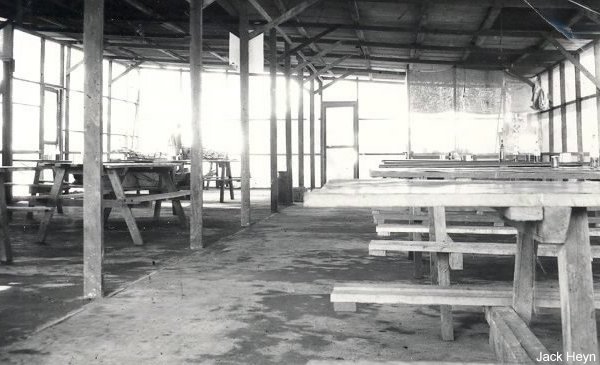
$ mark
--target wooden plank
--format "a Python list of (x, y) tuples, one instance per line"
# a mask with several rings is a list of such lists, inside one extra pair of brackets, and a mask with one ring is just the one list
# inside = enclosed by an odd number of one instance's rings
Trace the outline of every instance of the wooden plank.
[[(4, 57), (2, 63), (3, 67), (2, 98), (2, 166), (13, 166), (13, 149), (12, 145), (13, 129), (13, 90), (14, 60), (12, 57), (13, 51), (14, 29), (12, 24), (6, 24), (2, 30), (2, 48), (1, 52)], [(11, 202), (12, 193), (12, 189), (9, 185), (5, 187), (1, 187), (4, 191), (7, 202)], [(3, 174), (5, 182), (12, 182), (12, 173)]]
[[(291, 90), (292, 86), (291, 79), (291, 60), (289, 56), (285, 58), (284, 66), (285, 74), (285, 88), (286, 86), (285, 94), (285, 136), (286, 166), (286, 170), (289, 176), (288, 196), (293, 197), (292, 185), (293, 179), (292, 156), (292, 137), (291, 96)], [(286, 42), (285, 48), (286, 53), (289, 49), (289, 46)]]
[[(431, 207), (429, 211), (430, 222), (429, 227), (429, 236), (431, 241), (440, 240), (447, 243), (446, 223), (445, 218), (445, 207)], [(445, 253), (437, 253), (437, 284), (441, 287), (450, 287), (450, 270), (449, 255)], [(440, 306), (441, 326), (441, 335), (443, 340), (448, 341), (454, 340), (452, 312), (450, 306)]]
[[(590, 244), (588, 231), (587, 212), (585, 208), (573, 208), (566, 239), (563, 247), (558, 256), (558, 263), (563, 341), (563, 350), (565, 354), (571, 353), (578, 354), (593, 355), (595, 359), (599, 359), (595, 313)], [(568, 358), (566, 364), (580, 363)]]
[[(595, 63), (594, 65), (595, 69), (595, 75), (600, 75), (600, 41), (593, 42), (593, 47)], [(598, 131), (600, 131), (600, 88), (596, 88), (596, 102), (597, 122), (596, 120)], [(597, 133), (597, 142), (596, 146), (597, 150), (592, 152), (594, 156), (598, 156), (600, 147), (600, 133)]]
[(597, 78), (590, 72), (568, 51), (555, 39), (551, 35), (544, 34), (544, 36), (561, 54), (575, 66), (575, 68), (580, 70), (596, 87), (596, 88), (600, 89), (600, 79)]
[(533, 296), (535, 284), (535, 277), (537, 250), (537, 244), (534, 239), (536, 227), (536, 224), (532, 222), (525, 222), (517, 235), (517, 239), (515, 261), (513, 285), (513, 307), (524, 322), (529, 323), (533, 314), (534, 304), (534, 300)]
[[(581, 71), (575, 67), (575, 89), (576, 123), (577, 149), (577, 152), (583, 153), (583, 122), (581, 92)], [(576, 58), (579, 62), (580, 58), (580, 55), (581, 54), (577, 53)]]
[(523, 221), (541, 221), (543, 218), (543, 207), (511, 207), (509, 208), (504, 208), (500, 209), (501, 214), (507, 219), (518, 222)]
[[(500, 235), (516, 235), (518, 230), (513, 227), (503, 226), (448, 226), (445, 231), (450, 234), (474, 234), (489, 235), (493, 234)], [(387, 223), (385, 224), (379, 224), (376, 228), (376, 233), (429, 233), (429, 229), (425, 225), (409, 224), (401, 224)]]
[[(40, 222), (40, 224), (36, 240), (39, 243), (44, 243), (46, 238), (48, 227), (57, 206), (57, 202), (59, 201), (63, 187), (64, 178), (66, 174), (66, 168), (56, 168), (54, 172), (55, 176), (53, 185), (47, 197), (46, 203), (46, 207), (53, 208), (46, 211)], [(36, 197), (40, 198), (41, 196)]]
[(392, 208), (416, 206), (489, 207), (533, 207), (538, 206), (561, 207), (583, 207), (600, 205), (600, 183), (587, 181), (554, 182), (550, 181), (520, 182), (460, 181), (427, 181), (417, 180), (409, 181), (385, 179), (372, 179), (368, 180), (346, 180), (330, 181), (325, 188), (307, 193), (304, 207), (388, 207)]
[(560, 97), (561, 103), (560, 107), (561, 117), (561, 138), (562, 152), (568, 152), (568, 137), (567, 114), (566, 96), (565, 63), (561, 62), (559, 66), (560, 90)]
[(187, 228), (188, 224), (185, 214), (180, 201), (175, 198), (188, 196), (191, 192), (185, 190), (179, 191), (174, 183), (172, 178), (171, 173), (164, 171), (160, 173), (161, 181), (164, 187), (164, 193), (160, 194), (151, 194), (147, 196), (149, 197), (153, 195), (160, 195), (165, 196), (165, 199), (172, 199), (172, 206), (176, 216), (177, 216), (182, 227)]
[[(140, 232), (130, 207), (125, 204), (121, 208), (121, 212), (126, 223), (128, 227), (130, 234), (135, 245), (139, 246), (143, 245), (143, 240)], [(109, 170), (107, 173), (116, 198), (118, 201), (125, 202), (126, 197), (122, 187), (122, 183), (117, 171), (115, 170)]]
[(315, 81), (311, 79), (310, 83), (309, 104), (310, 115), (309, 113), (309, 133), (310, 155), (310, 190), (315, 189), (316, 185), (316, 173), (315, 166), (316, 162), (315, 153), (315, 84), (314, 86)]
[(270, 187), (271, 197), (271, 212), (274, 213), (278, 211), (278, 168), (277, 123), (277, 43), (276, 30), (272, 28), (269, 34), (269, 45), (270, 51), (269, 55), (270, 73), (270, 171), (271, 183)]
[[(493, 307), (500, 306), (508, 307), (512, 306), (512, 289), (508, 287), (474, 286), (463, 286), (443, 287), (431, 285), (378, 283), (336, 283), (330, 296), (330, 302), (353, 303), (387, 304), (428, 305), (471, 306)], [(536, 287), (534, 295), (536, 308), (561, 308), (561, 302), (559, 290)], [(600, 295), (594, 295), (593, 302), (595, 307), (600, 309)]]
[(308, 8), (312, 6), (321, 1), (322, 0), (303, 0), (295, 5), (295, 6), (289, 9), (282, 14), (276, 18), (261, 26), (255, 29), (250, 36), (252, 38), (273, 28), (297, 16), (303, 12)]
[(239, 16), (240, 52), (240, 91), (241, 125), (242, 144), (241, 159), (241, 226), (246, 227), (250, 225), (251, 221), (250, 182), (250, 162), (249, 139), (249, 40), (248, 31), (249, 27), (248, 12), (248, 3), (241, 1), (238, 6)]
[[(299, 87), (298, 94), (298, 110), (297, 129), (298, 137), (297, 135), (298, 153), (298, 187), (302, 190), (305, 184), (304, 181), (304, 113), (304, 100), (303, 75), (303, 69), (298, 70), (298, 77), (297, 79)], [(299, 55), (297, 58), (299, 63), (301, 62)]]
[[(528, 326), (513, 309), (506, 307), (488, 307), (486, 310), (486, 318), (490, 325), (502, 323), (503, 331), (497, 326), (494, 330), (494, 336), (497, 341), (506, 341), (505, 336), (509, 336), (517, 340), (518, 347), (524, 352), (525, 356), (521, 357), (527, 362), (534, 363), (549, 364), (554, 362), (546, 361), (535, 361), (544, 355), (550, 355), (547, 349), (531, 331)], [(517, 359), (513, 357), (513, 359), (507, 359), (496, 352), (498, 360), (514, 363)]]
[[(453, 222), (472, 223), (476, 222), (481, 223), (495, 223), (499, 224), (505, 221), (497, 215), (483, 214), (466, 214), (446, 212), (446, 222)], [(422, 223), (428, 223), (428, 217), (421, 215), (415, 215), (404, 213), (380, 213), (378, 214), (373, 214), (374, 222), (377, 224), (384, 224), (391, 221), (407, 221), (411, 220), (414, 225), (415, 222)]]
[[(4, 188), (0, 188), (0, 263), (10, 264), (13, 260), (13, 256), (11, 243), (10, 236), (8, 228), (8, 220), (7, 201)], [(0, 187), (4, 186), (1, 185), (5, 178), (5, 173), (0, 173)]]
[(190, 186), (191, 212), (190, 223), (190, 249), (198, 249), (205, 246), (205, 242), (202, 237), (203, 233), (203, 201), (202, 142), (201, 126), (202, 114), (201, 115), (203, 56), (203, 0), (190, 0), (190, 32), (191, 36), (190, 47), (190, 69), (191, 91), (191, 128), (192, 136)]
[(536, 233), (538, 241), (545, 243), (563, 243), (566, 238), (571, 212), (571, 208), (551, 207), (544, 207), (544, 220), (538, 224), (537, 227)]
[[(410, 241), (392, 240), (371, 240), (369, 244), (369, 254), (376, 256), (385, 256), (390, 252), (406, 252), (410, 251), (427, 252), (462, 253), (468, 254), (485, 255), (511, 256), (517, 254), (517, 248), (516, 244), (506, 243), (480, 242), (458, 242), (454, 241), (450, 245), (444, 242), (414, 240)], [(557, 257), (562, 245), (550, 244), (538, 244), (537, 256), (542, 257)], [(591, 248), (592, 258), (600, 258), (600, 246), (594, 244)]]
[(553, 109), (554, 105), (554, 75), (551, 67), (548, 71), (548, 85), (549, 83), (548, 92), (549, 111), (548, 115), (549, 121), (548, 127), (549, 147), (549, 152), (551, 153), (555, 152), (554, 139), (555, 141), (554, 134), (554, 113)]
[(530, 364), (535, 364), (536, 362), (531, 359), (525, 350), (521, 345), (520, 341), (502, 317), (486, 313), (486, 318), (490, 327), (490, 345), (495, 353), (498, 360), (503, 363)]
[(103, 279), (102, 265), (104, 252), (103, 237), (102, 180), (102, 145), (102, 77), (103, 45), (104, 0), (89, 0), (84, 3), (84, 66), (85, 70), (84, 87), (85, 96), (84, 101), (84, 156), (83, 160), (85, 168), (84, 179), (84, 258), (84, 297), (91, 298), (102, 297)]

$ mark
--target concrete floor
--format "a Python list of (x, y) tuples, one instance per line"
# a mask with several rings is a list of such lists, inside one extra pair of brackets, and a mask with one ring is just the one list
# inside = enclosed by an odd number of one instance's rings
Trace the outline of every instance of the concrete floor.
[[(374, 226), (368, 210), (317, 210), (294, 206), (239, 232), (211, 244), (207, 249), (192, 252), (179, 245), (148, 246), (143, 248), (124, 247), (107, 252), (109, 274), (112, 264), (133, 267), (131, 276), (121, 275), (120, 283), (146, 273), (149, 258), (160, 260), (158, 269), (110, 297), (88, 304), (67, 320), (32, 334), (28, 338), (8, 344), (0, 350), (0, 364), (121, 364), (132, 363), (155, 364), (201, 363), (236, 364), (304, 363), (311, 359), (328, 359), (494, 361), (494, 356), (488, 347), (488, 326), (480, 310), (455, 310), (455, 342), (443, 342), (439, 335), (439, 313), (437, 307), (362, 305), (357, 313), (335, 314), (329, 301), (329, 294), (335, 281), (368, 281), (411, 282), (412, 264), (404, 257), (368, 257), (366, 243), (374, 237)], [(512, 259), (466, 256), (465, 270), (452, 277), (455, 282), (493, 285), (508, 284), (512, 279)], [(533, 326), (534, 331), (551, 351), (560, 349), (560, 317), (558, 311), (549, 311), (539, 315)], [(68, 290), (60, 285), (63, 272), (51, 277), (42, 266), (35, 275), (44, 276), (53, 290)], [(555, 279), (555, 260), (543, 260), (547, 273), (539, 272), (538, 280), (550, 283)], [(161, 239), (179, 241), (178, 236), (171, 238), (177, 230), (172, 227), (163, 233), (160, 228), (153, 237), (163, 235)], [(15, 287), (0, 293), (2, 323), (8, 314), (3, 297)], [(69, 261), (63, 269), (75, 273), (82, 268)], [(9, 268), (3, 266), (0, 285), (6, 285)], [(40, 282), (33, 280), (16, 286), (39, 288)], [(141, 260), (146, 263), (145, 269), (137, 271), (136, 267)], [(110, 245), (117, 234), (106, 237)], [(22, 304), (29, 306), (30, 298)]]

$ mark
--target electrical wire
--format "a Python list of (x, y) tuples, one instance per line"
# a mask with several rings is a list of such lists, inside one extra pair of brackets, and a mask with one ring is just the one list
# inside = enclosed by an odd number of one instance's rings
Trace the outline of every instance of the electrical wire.
[(578, 1), (570, 0), (566, 0), (569, 1), (571, 3), (576, 5), (586, 10), (595, 14), (600, 15), (600, 12), (585, 5), (577, 2)]

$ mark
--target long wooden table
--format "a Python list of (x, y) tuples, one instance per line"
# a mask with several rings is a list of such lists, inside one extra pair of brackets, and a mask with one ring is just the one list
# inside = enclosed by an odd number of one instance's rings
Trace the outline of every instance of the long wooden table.
[[(450, 341), (453, 337), (451, 305), (482, 305), (490, 308), (487, 318), (491, 328), (491, 342), (500, 360), (505, 360), (507, 347), (516, 340), (534, 344), (530, 348), (540, 349), (544, 348), (526, 326), (531, 320), (535, 307), (545, 299), (540, 293), (536, 294), (535, 275), (535, 264), (538, 243), (555, 245), (558, 252), (559, 289), (564, 352), (590, 355), (599, 360), (591, 262), (592, 258), (589, 235), (587, 207), (600, 205), (600, 182), (576, 181), (559, 182), (551, 181), (525, 181), (503, 182), (481, 181), (444, 181), (376, 179), (366, 180), (331, 181), (323, 188), (306, 195), (305, 207), (369, 207), (391, 208), (428, 206), (430, 213), (430, 239), (441, 245), (452, 245), (446, 238), (445, 207), (494, 207), (500, 211), (506, 223), (518, 229), (518, 235), (512, 296), (511, 306), (502, 308), (507, 302), (499, 296), (487, 298), (478, 297), (479, 291), (471, 291), (473, 298), (468, 298), (458, 288), (450, 286), (449, 252), (437, 252), (438, 283), (445, 292), (419, 301), (419, 290), (414, 290), (409, 297), (397, 295), (404, 289), (379, 287), (345, 292), (343, 301), (367, 302), (376, 292), (381, 303), (439, 304), (441, 309), (442, 338)], [(505, 324), (515, 322), (518, 328)], [(532, 358), (534, 350), (527, 353)]]
[(600, 180), (600, 169), (593, 169), (589, 167), (561, 167), (557, 168), (545, 167), (512, 167), (508, 166), (490, 167), (475, 167), (471, 168), (459, 167), (445, 167), (438, 166), (434, 167), (401, 167), (372, 169), (370, 172), (371, 177), (401, 178), (412, 179), (473, 179), (496, 180), (566, 180), (570, 179), (581, 180)]
[[(172, 162), (149, 162), (127, 163), (119, 162), (117, 163), (104, 163), (104, 175), (107, 179), (103, 192), (104, 197), (103, 202), (106, 219), (113, 208), (119, 208), (127, 225), (135, 245), (143, 245), (143, 240), (131, 209), (134, 206), (144, 202), (168, 200), (172, 200), (175, 213), (183, 227), (187, 227), (187, 221), (179, 199), (189, 195), (189, 190), (178, 190), (173, 180), (172, 171), (180, 164)], [(79, 175), (83, 174), (83, 165), (66, 162), (45, 162), (44, 167), (51, 167), (54, 171), (54, 179), (53, 184), (48, 195), (41, 197), (48, 209), (41, 220), (37, 241), (44, 242), (46, 238), (48, 226), (56, 210), (57, 202), (67, 198), (81, 199), (80, 194), (73, 195), (69, 194), (63, 195), (63, 192), (68, 185), (64, 178), (70, 174)], [(140, 186), (124, 187), (123, 182), (126, 177), (131, 174), (144, 174), (151, 173), (159, 175), (159, 184), (155, 187)], [(148, 194), (129, 195), (125, 192), (129, 190), (149, 190)]]

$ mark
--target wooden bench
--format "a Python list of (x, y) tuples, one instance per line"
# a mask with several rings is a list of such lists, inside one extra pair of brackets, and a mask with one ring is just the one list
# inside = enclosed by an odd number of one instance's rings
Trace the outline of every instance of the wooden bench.
[[(517, 248), (515, 244), (508, 243), (454, 242), (416, 241), (376, 240), (372, 240), (369, 244), (369, 254), (373, 256), (386, 256), (390, 252), (407, 252), (452, 253), (491, 255), (508, 256), (515, 256)], [(538, 247), (537, 255), (543, 257), (557, 257), (561, 246), (552, 244), (539, 244)], [(592, 258), (600, 258), (600, 246), (596, 245), (591, 245)]]
[[(516, 235), (517, 231), (515, 228), (506, 226), (447, 226), (447, 233), (452, 234), (466, 234), (489, 235)], [(380, 224), (376, 227), (376, 231), (379, 236), (390, 236), (391, 233), (429, 233), (429, 227), (419, 224), (397, 224), (387, 223), (385, 224)]]
[[(334, 304), (334, 310), (340, 312), (355, 312), (357, 303), (370, 304), (395, 304), (418, 305), (478, 306), (484, 307), (505, 306), (513, 306), (513, 287), (494, 288), (479, 286), (446, 286), (380, 283), (346, 283), (335, 285), (329, 300)], [(560, 297), (558, 289), (538, 288), (534, 291), (534, 306), (540, 308), (560, 308)], [(594, 303), (596, 308), (600, 308), (600, 295), (597, 291), (594, 295)]]
[[(452, 214), (450, 213), (446, 215), (447, 222), (459, 223), (471, 223), (475, 222), (480, 223), (493, 223), (494, 225), (501, 226), (505, 224), (499, 215), (481, 214), (464, 214), (458, 213)], [(412, 221), (426, 224), (428, 223), (428, 219), (427, 215), (416, 215), (408, 213), (388, 213), (385, 212), (381, 213), (373, 213), (373, 219), (375, 224), (384, 224), (394, 220), (396, 222), (401, 221)]]

